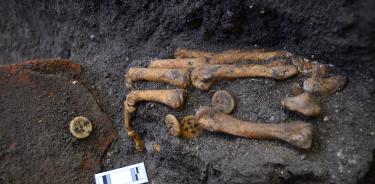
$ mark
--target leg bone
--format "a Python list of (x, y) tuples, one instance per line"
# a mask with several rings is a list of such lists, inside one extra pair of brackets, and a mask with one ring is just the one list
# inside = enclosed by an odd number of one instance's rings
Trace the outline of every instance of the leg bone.
[(125, 79), (127, 86), (131, 86), (132, 82), (137, 81), (145, 81), (160, 82), (164, 82), (178, 87), (179, 88), (186, 89), (189, 85), (190, 81), (189, 76), (189, 71), (186, 69), (175, 69), (153, 68), (144, 68), (132, 67), (131, 69), (130, 67), (125, 77)]
[(264, 77), (276, 79), (284, 79), (292, 76), (298, 73), (297, 68), (293, 65), (289, 65), (282, 62), (274, 62), (270, 64), (260, 65), (253, 64), (241, 65), (210, 65), (196, 68), (191, 72), (191, 76), (192, 84), (197, 88), (203, 90), (209, 90), (212, 84), (218, 80), (223, 79), (232, 79), (252, 77)]
[(178, 59), (162, 59), (152, 60), (149, 65), (149, 68), (185, 68), (190, 69), (202, 66), (208, 65), (207, 58), (182, 58)]
[(300, 148), (307, 149), (311, 147), (312, 133), (313, 129), (311, 124), (306, 123), (299, 121), (288, 123), (276, 124), (260, 123), (248, 122), (237, 119), (230, 116), (221, 112), (211, 109), (207, 107), (201, 107), (196, 113), (196, 118), (198, 119), (198, 123), (205, 129), (215, 132), (220, 132), (229, 134), (248, 138), (261, 139), (276, 139), (283, 140), (295, 146)]

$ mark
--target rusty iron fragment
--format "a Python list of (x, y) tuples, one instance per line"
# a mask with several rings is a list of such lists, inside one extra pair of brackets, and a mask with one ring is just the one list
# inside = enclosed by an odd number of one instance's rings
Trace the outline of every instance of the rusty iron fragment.
[(268, 123), (261, 123), (249, 122), (240, 120), (211, 108), (207, 107), (201, 107), (196, 113), (196, 117), (198, 122), (203, 128), (213, 132), (220, 132), (232, 135), (249, 138), (260, 139), (277, 139), (282, 140), (291, 144), (299, 148), (306, 149), (310, 148), (312, 139), (312, 135), (313, 129), (311, 124), (300, 121), (298, 121), (287, 123), (274, 124)]
[(190, 74), (188, 70), (189, 69), (177, 69), (155, 68), (148, 68), (130, 67), (125, 77), (126, 85), (131, 88), (133, 82), (138, 81), (143, 81), (162, 82), (170, 84), (175, 86), (179, 88), (185, 89), (189, 87), (190, 80), (189, 76)]
[(302, 114), (306, 116), (316, 116), (320, 115), (321, 111), (321, 110), (320, 106), (316, 103), (314, 97), (310, 94), (306, 92), (299, 95), (293, 97), (289, 97), (285, 98), (281, 101), (282, 106), (283, 106), (288, 109), (288, 110), (297, 112)]
[(305, 91), (316, 94), (325, 95), (329, 95), (341, 90), (344, 88), (347, 82), (347, 78), (344, 76), (340, 75), (336, 75), (328, 78), (314, 78), (316, 77), (309, 78), (304, 81), (303, 88)]
[(136, 103), (142, 101), (148, 101), (161, 103), (165, 105), (174, 109), (180, 109), (184, 106), (184, 101), (185, 91), (178, 89), (176, 90), (134, 90), (129, 93), (124, 103), (124, 123), (127, 130), (129, 136), (134, 140), (137, 151), (144, 151), (144, 142), (139, 134), (134, 129), (131, 123), (131, 119), (132, 113), (136, 111)]
[(215, 109), (226, 114), (229, 114), (233, 112), (235, 105), (235, 101), (232, 95), (228, 92), (224, 90), (217, 90), (213, 95), (211, 101), (211, 103), (214, 109)]
[[(52, 177), (56, 183), (93, 183), (93, 175), (101, 171), (101, 159), (108, 147), (117, 136), (117, 132), (108, 116), (102, 112), (95, 99), (77, 79), (81, 71), (81, 66), (69, 60), (61, 59), (39, 59), (8, 65), (0, 65), (0, 115), (1, 123), (0, 136), (5, 149), (0, 149), (0, 169), (2, 173), (1, 180), (7, 183), (38, 183)], [(95, 128), (87, 138), (81, 141), (72, 137), (69, 128), (69, 123), (74, 116), (85, 115)], [(22, 168), (23, 172), (15, 168)]]
[(257, 64), (233, 65), (211, 65), (200, 67), (195, 68), (191, 73), (191, 77), (192, 83), (196, 88), (203, 90), (209, 90), (213, 83), (217, 82), (216, 81), (225, 79), (228, 80), (241, 78), (256, 77), (263, 77), (276, 79), (280, 80), (281, 79), (285, 79), (294, 75), (298, 72), (296, 66), (288, 64), (284, 62), (271, 62), (273, 63), (261, 65)]
[(78, 64), (73, 62), (73, 61), (66, 59), (33, 59), (35, 60), (30, 60), (21, 62), (19, 63), (7, 65), (0, 65), (2, 71), (4, 71), (4, 74), (17, 74), (18, 72), (31, 71), (48, 74), (57, 74), (66, 73), (75, 75), (79, 75), (81, 72), (81, 66)]
[(207, 60), (207, 58), (180, 58), (176, 59), (160, 59), (152, 60), (149, 65), (148, 67), (151, 68), (171, 68), (169, 69), (178, 68), (183, 68), (192, 69), (197, 67), (204, 66), (209, 64)]

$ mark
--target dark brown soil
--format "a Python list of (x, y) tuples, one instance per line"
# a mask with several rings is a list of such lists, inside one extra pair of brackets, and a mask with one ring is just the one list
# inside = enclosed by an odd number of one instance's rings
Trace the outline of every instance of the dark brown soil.
[[(63, 72), (64, 65), (56, 65), (37, 62), (24, 63), (17, 65), (8, 65), (0, 66), (0, 133), (1, 137), (0, 146), (0, 171), (1, 178), (0, 183), (92, 183), (93, 175), (101, 170), (101, 159), (108, 147), (118, 135), (107, 115), (102, 112), (92, 96), (72, 75), (79, 76), (80, 68), (77, 64)], [(92, 121), (94, 130), (87, 139), (77, 140), (69, 131), (69, 122), (76, 116), (84, 116)]]
[[(110, 146), (102, 160), (102, 171), (113, 169), (144, 161), (149, 178), (154, 183), (365, 183), (373, 183), (373, 151), (375, 147), (375, 42), (375, 1), (370, 0), (306, 1), (264, 0), (222, 1), (132, 1), (110, 0), (102, 2), (96, 1), (46, 1), (30, 0), (20, 1), (0, 0), (0, 65), (36, 58), (69, 58), (82, 65), (83, 71), (80, 80), (85, 88), (96, 100), (100, 107), (111, 119), (120, 137)], [(142, 134), (148, 151), (138, 154), (123, 127), (123, 110), (122, 105), (127, 93), (124, 85), (123, 76), (129, 66), (146, 66), (151, 58), (172, 58), (177, 47), (215, 51), (254, 48), (281, 49), (321, 62), (335, 65), (335, 72), (348, 76), (349, 82), (344, 90), (328, 97), (319, 98), (324, 116), (308, 119), (285, 110), (281, 107), (280, 100), (289, 94), (293, 82), (303, 82), (298, 78), (281, 81), (265, 79), (248, 79), (219, 82), (207, 93), (191, 88), (184, 111), (176, 112), (162, 105), (154, 103), (141, 103), (133, 119), (134, 128)], [(178, 119), (191, 114), (202, 105), (209, 105), (212, 93), (220, 89), (228, 90), (238, 101), (236, 112), (232, 115), (240, 119), (271, 122), (302, 120), (312, 123), (314, 127), (313, 148), (307, 151), (302, 151), (280, 141), (260, 141), (207, 132), (195, 140), (183, 140), (169, 135), (164, 123), (164, 116), (168, 113), (175, 114)], [(43, 98), (44, 102), (54, 104), (54, 109), (64, 109), (69, 113), (79, 101), (68, 101), (63, 105), (59, 103), (61, 99)], [(73, 151), (75, 144), (71, 145), (62, 135), (56, 135), (54, 144)], [(160, 84), (142, 83), (136, 86), (143, 89), (174, 87)], [(9, 121), (21, 113), (4, 113), (8, 109), (0, 109), (0, 118)], [(8, 167), (0, 172), (0, 181), (5, 179), (5, 172), (22, 172), (21, 168)], [(60, 114), (56, 118), (60, 126), (72, 116)], [(47, 177), (47, 183), (67, 176), (63, 175)], [(15, 107), (27, 99), (20, 94), (20, 101), (7, 106)], [(154, 152), (153, 144), (160, 144), (161, 152)], [(20, 127), (16, 130), (26, 134), (27, 129)], [(49, 113), (49, 109), (41, 108), (40, 113)], [(1, 141), (8, 131), (1, 130)], [(26, 159), (19, 154), (14, 159)], [(0, 153), (5, 151), (1, 144)], [(91, 180), (93, 175), (86, 174)]]

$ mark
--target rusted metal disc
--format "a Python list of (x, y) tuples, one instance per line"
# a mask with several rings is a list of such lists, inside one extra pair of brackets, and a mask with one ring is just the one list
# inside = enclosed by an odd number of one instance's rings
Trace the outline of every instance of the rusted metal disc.
[(185, 117), (184, 117), (181, 124), (181, 136), (188, 139), (195, 138), (199, 137), (203, 132), (203, 128), (199, 125), (195, 117), (196, 116), (190, 115)]
[(233, 112), (235, 105), (235, 101), (232, 95), (228, 92), (224, 90), (217, 90), (212, 97), (212, 106), (217, 110), (226, 114), (229, 114)]

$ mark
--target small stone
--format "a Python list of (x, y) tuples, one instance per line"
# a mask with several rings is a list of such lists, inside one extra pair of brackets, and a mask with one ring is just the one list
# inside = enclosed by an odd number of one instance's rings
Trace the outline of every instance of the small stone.
[(162, 151), (161, 150), (161, 145), (159, 144), (154, 144), (154, 146), (153, 146), (155, 151), (158, 152)]
[(324, 116), (323, 121), (327, 122), (328, 120), (329, 122), (329, 117), (328, 116)]

